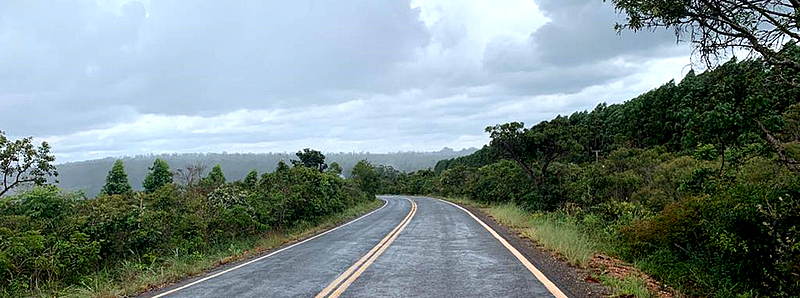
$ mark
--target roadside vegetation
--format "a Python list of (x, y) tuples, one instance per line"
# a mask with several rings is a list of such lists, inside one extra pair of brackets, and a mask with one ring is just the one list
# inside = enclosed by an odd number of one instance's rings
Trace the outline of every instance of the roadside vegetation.
[[(405, 173), (386, 166), (378, 166), (381, 193), (428, 194), (467, 199), (488, 206), (485, 210), (502, 223), (521, 231), (547, 248), (561, 253), (570, 263), (586, 267), (597, 252), (624, 260), (689, 296), (714, 297), (796, 297), (800, 291), (800, 180), (797, 161), (800, 156), (800, 89), (787, 82), (785, 77), (796, 72), (782, 72), (759, 59), (739, 61), (734, 59), (714, 69), (701, 74), (689, 73), (679, 84), (671, 82), (624, 103), (611, 105), (601, 104), (591, 111), (582, 111), (529, 126), (516, 122), (491, 126), (486, 129), (491, 138), (490, 144), (471, 155), (439, 162), (434, 169)], [(794, 59), (800, 61), (797, 47), (789, 44), (784, 51), (795, 53)], [(632, 281), (616, 280), (617, 284), (637, 284)]]
[[(690, 71), (678, 84), (673, 81), (621, 104), (601, 104), (591, 111), (582, 111), (527, 126), (518, 121), (486, 127), (492, 142), (472, 155), (441, 161), (432, 169), (403, 174), (390, 167), (379, 167), (381, 193), (432, 194), (484, 204), (487, 212), (579, 266), (605, 261), (604, 254), (626, 261), (677, 290), (682, 295), (701, 297), (799, 297), (800, 288), (800, 137), (800, 35), (797, 15), (800, 1), (635, 1), (609, 0), (611, 4), (628, 18), (616, 29), (633, 31), (667, 29), (675, 32), (679, 40), (690, 42), (709, 70), (700, 74)], [(641, 291), (641, 280), (599, 275), (600, 280), (616, 289), (619, 295), (649, 296)], [(719, 65), (720, 57), (729, 57), (737, 51), (749, 51), (752, 56), (744, 61), (733, 58)]]
[[(341, 167), (333, 164), (328, 168), (320, 151), (306, 149), (297, 153), (299, 160), (292, 161), (292, 167), (281, 161), (275, 172), (259, 175), (254, 170), (244, 180), (229, 182), (218, 165), (206, 174), (203, 166), (193, 166), (173, 172), (165, 161), (156, 158), (143, 184), (145, 191), (132, 191), (122, 161), (116, 162), (110, 171), (100, 195), (90, 199), (80, 192), (67, 192), (47, 183), (45, 178), (56, 172), (35, 171), (30, 168), (50, 169), (53, 159), (45, 142), (37, 151), (27, 138), (11, 142), (1, 133), (0, 151), (14, 154), (3, 156), (2, 169), (6, 177), (22, 177), (17, 185), (5, 184), (3, 190), (16, 193), (0, 198), (0, 283), (0, 297), (49, 296), (100, 297), (127, 296), (239, 259), (250, 256), (312, 234), (379, 207), (382, 203), (374, 198), (376, 175), (371, 165), (364, 161), (357, 163), (349, 180), (340, 177)], [(12, 147), (17, 141), (24, 146)], [(25, 163), (33, 166), (24, 169)]]

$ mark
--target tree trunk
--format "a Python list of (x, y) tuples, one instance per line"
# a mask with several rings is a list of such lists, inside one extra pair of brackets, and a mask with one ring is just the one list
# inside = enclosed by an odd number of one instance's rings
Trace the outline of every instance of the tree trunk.
[(755, 120), (762, 134), (772, 148), (776, 153), (780, 162), (787, 166), (788, 169), (793, 172), (800, 172), (800, 163), (794, 159), (786, 155), (785, 150), (782, 143), (778, 140), (766, 129), (764, 125), (760, 120)]
[(534, 182), (537, 187), (540, 186), (541, 182), (539, 178), (538, 178), (530, 167), (523, 161), (518, 159), (514, 159), (514, 160), (526, 173)]

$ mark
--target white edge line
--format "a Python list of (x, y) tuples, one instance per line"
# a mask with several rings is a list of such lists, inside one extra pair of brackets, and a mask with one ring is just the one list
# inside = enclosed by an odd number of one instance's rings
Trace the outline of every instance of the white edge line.
[(454, 203), (444, 200), (436, 198), (436, 200), (442, 201), (454, 206), (464, 211), (487, 230), (513, 254), (548, 290), (557, 298), (567, 298), (567, 296), (551, 281), (523, 255), (494, 230), (468, 210)]
[(159, 294), (151, 297), (152, 298), (157, 298), (165, 296), (187, 288), (205, 281), (243, 267), (266, 258), (296, 246), (312, 240), (346, 226), (370, 215), (382, 209), (389, 204), (387, 199), (377, 198), (384, 201), (384, 204), (379, 208), (346, 223), (311, 237), (278, 250), (268, 254), (246, 262), (236, 266), (214, 274), (182, 286)]

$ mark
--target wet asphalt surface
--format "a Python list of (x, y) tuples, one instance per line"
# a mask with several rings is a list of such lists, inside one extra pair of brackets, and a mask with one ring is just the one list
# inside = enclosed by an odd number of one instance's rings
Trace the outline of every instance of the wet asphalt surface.
[[(463, 211), (447, 203), (433, 199), (412, 197), (417, 206), (417, 212), (391, 245), (342, 293), (341, 297), (553, 297), (543, 285), (498, 241), (478, 223)], [(387, 205), (372, 214), (339, 229), (240, 268), (172, 293), (164, 297), (313, 297), (374, 247), (405, 218), (412, 206), (406, 197), (386, 196)], [(185, 282), (155, 292), (147, 293), (141, 297), (150, 297), (181, 286)]]

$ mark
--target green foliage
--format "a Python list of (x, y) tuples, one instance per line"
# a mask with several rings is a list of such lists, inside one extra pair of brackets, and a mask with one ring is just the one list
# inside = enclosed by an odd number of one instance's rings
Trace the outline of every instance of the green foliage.
[[(165, 182), (150, 191), (104, 195), (89, 200), (79, 193), (66, 193), (54, 186), (37, 187), (0, 202), (0, 278), (5, 281), (0, 284), (0, 295), (19, 296), (44, 290), (43, 285), (58, 288), (85, 284), (88, 277), (132, 264), (138, 268), (149, 268), (178, 256), (202, 256), (219, 248), (272, 233), (313, 225), (340, 212), (375, 199), (360, 189), (372, 168), (361, 166), (356, 171), (359, 180), (349, 180), (305, 166), (291, 168), (282, 163), (277, 172), (264, 174), (259, 181), (255, 171), (241, 183), (221, 184), (205, 193), (167, 183), (168, 179), (152, 180)], [(157, 160), (153, 167), (152, 177), (169, 172), (165, 162)], [(212, 181), (216, 175), (213, 169), (207, 180)]]
[(226, 183), (226, 178), (219, 164), (216, 164), (211, 170), (205, 178), (201, 179), (200, 183), (201, 187), (212, 190)]
[(499, 160), (498, 153), (497, 151), (488, 146), (485, 146), (472, 154), (471, 154), (450, 159), (443, 159), (438, 161), (434, 167), (434, 171), (436, 175), (439, 175), (446, 170), (460, 165), (468, 167), (477, 168), (493, 163)]
[(258, 182), (258, 174), (257, 170), (253, 169), (255, 170), (250, 171), (244, 179), (243, 181), (244, 187), (248, 188), (249, 189), (253, 189), (257, 186)]
[(52, 163), (56, 160), (54, 156), (50, 154), (50, 145), (46, 142), (42, 142), (40, 146), (36, 147), (32, 144), (32, 136), (18, 140), (11, 140), (6, 137), (5, 133), (0, 129), (0, 174), (3, 178), (0, 187), (0, 198), (14, 188), (24, 185), (29, 184), (41, 185), (47, 182), (48, 176), (58, 176), (55, 166)]
[[(673, 81), (621, 104), (600, 104), (595, 109), (558, 117), (526, 128), (523, 123), (515, 122), (486, 127), (492, 142), (473, 155), (440, 161), (433, 171), (401, 172), (389, 166), (376, 166), (381, 192), (405, 194), (437, 194), (470, 199), (492, 206), (514, 206), (537, 212), (542, 223), (539, 231), (527, 231), (538, 239), (547, 239), (558, 251), (578, 251), (584, 261), (597, 249), (636, 264), (653, 276), (693, 296), (726, 297), (741, 295), (788, 297), (800, 292), (799, 196), (800, 116), (797, 100), (800, 96), (800, 89), (785, 79), (800, 81), (796, 74), (758, 59), (740, 61), (733, 59), (713, 70), (698, 75), (691, 71), (678, 85)], [(791, 45), (784, 49), (800, 61), (800, 49)], [(518, 216), (494, 207), (497, 213), (507, 217), (525, 218)]]
[[(293, 151), (292, 153), (192, 153), (149, 155), (142, 155), (123, 158), (130, 183), (135, 189), (141, 188), (142, 182), (148, 172), (147, 168), (151, 167), (155, 158), (160, 158), (169, 163), (171, 170), (176, 172), (175, 181), (182, 184), (195, 186), (208, 172), (215, 164), (220, 164), (224, 171), (228, 181), (244, 179), (251, 170), (255, 169), (260, 173), (274, 172), (280, 160), (287, 162), (291, 159), (297, 159)], [(327, 162), (335, 161), (342, 167), (344, 176), (349, 178), (349, 170), (360, 160), (364, 159), (369, 160), (374, 164), (392, 164), (397, 170), (412, 171), (432, 167), (440, 160), (466, 155), (477, 150), (473, 148), (456, 151), (444, 149), (440, 151), (430, 152), (404, 152), (382, 153), (351, 152), (345, 153), (325, 153)], [(86, 190), (88, 196), (93, 197), (99, 193), (103, 185), (103, 180), (114, 163), (112, 158), (58, 164), (58, 174), (59, 187), (70, 190)]]
[(128, 177), (124, 169), (123, 160), (117, 159), (114, 164), (111, 170), (110, 170), (106, 179), (106, 182), (100, 194), (111, 195), (118, 195), (127, 194), (132, 192), (132, 188), (128, 182)]
[[(541, 187), (550, 180), (549, 173), (549, 167), (554, 161), (571, 153), (582, 151), (582, 146), (576, 139), (577, 134), (581, 133), (580, 126), (571, 125), (569, 118), (560, 116), (552, 120), (542, 122), (526, 130), (523, 123), (515, 122), (487, 127), (486, 132), (490, 134), (491, 140), (490, 146), (492, 147), (504, 157), (514, 161), (524, 170), (537, 187)], [(532, 163), (538, 167), (536, 171), (532, 169)]]
[(379, 178), (378, 174), (373, 166), (366, 160), (362, 160), (357, 163), (351, 171), (351, 176), (354, 181), (359, 188), (370, 196), (374, 196), (377, 192), (379, 187)]
[(788, 40), (791, 45), (798, 41), (798, 19), (795, 13), (800, 7), (800, 2), (789, 0), (761, 1), (750, 0), (730, 1), (681, 1), (665, 0), (645, 1), (623, 0), (611, 0), (616, 10), (627, 14), (626, 22), (616, 25), (616, 30), (635, 30), (666, 28), (674, 31), (678, 39), (691, 42), (708, 65), (712, 66), (717, 58), (738, 50), (748, 50), (759, 54), (773, 65), (780, 66), (796, 71), (800, 69), (800, 65), (792, 54), (784, 50), (777, 50)]
[(518, 202), (522, 202), (525, 195), (531, 191), (533, 185), (521, 168), (514, 163), (503, 159), (502, 161), (482, 167), (478, 171), (478, 177), (474, 185), (471, 189), (471, 196), (480, 202), (505, 203)]
[(322, 172), (329, 167), (325, 163), (325, 156), (319, 151), (308, 148), (306, 148), (301, 151), (296, 152), (296, 156), (301, 160), (297, 161), (293, 160), (292, 163), (296, 166), (303, 166), (315, 169)]
[(143, 182), (143, 186), (146, 192), (151, 193), (166, 185), (169, 185), (173, 183), (173, 175), (170, 171), (167, 162), (157, 158), (154, 162), (153, 166), (149, 168), (150, 172), (145, 178)]
[(438, 192), (443, 195), (461, 197), (470, 194), (470, 187), (475, 184), (477, 177), (476, 169), (467, 167), (462, 165), (458, 165), (442, 172), (438, 180)]
[(335, 175), (341, 175), (343, 170), (341, 166), (336, 162), (332, 162), (329, 167), (328, 166), (327, 172)]

